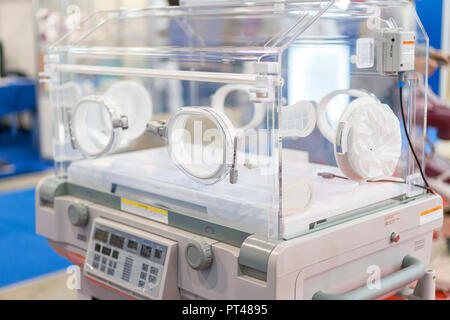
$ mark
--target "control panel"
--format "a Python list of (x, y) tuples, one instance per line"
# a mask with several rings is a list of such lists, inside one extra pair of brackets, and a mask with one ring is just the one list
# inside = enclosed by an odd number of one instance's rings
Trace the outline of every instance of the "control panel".
[[(171, 264), (176, 266), (177, 246), (176, 242), (127, 226), (100, 218), (95, 221), (90, 238), (84, 269), (85, 276), (92, 281), (116, 290), (131, 298), (142, 299), (161, 299)], [(177, 278), (176, 268), (170, 268), (176, 271), (171, 276)]]

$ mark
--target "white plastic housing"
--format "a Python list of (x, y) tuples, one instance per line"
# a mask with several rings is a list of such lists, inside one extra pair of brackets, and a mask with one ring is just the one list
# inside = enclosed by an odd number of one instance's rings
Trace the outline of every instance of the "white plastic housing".
[(378, 47), (378, 64), (379, 72), (384, 73), (393, 73), (411, 71), (415, 69), (415, 55), (416, 33), (414, 32), (397, 29), (391, 30), (387, 29), (380, 32)]

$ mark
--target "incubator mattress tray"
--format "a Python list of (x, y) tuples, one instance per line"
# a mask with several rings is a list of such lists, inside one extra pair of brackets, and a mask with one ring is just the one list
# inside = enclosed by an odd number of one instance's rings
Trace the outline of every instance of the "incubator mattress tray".
[(318, 176), (316, 172), (329, 172), (340, 174), (337, 168), (309, 163), (305, 154), (297, 151), (283, 152), (283, 167), (290, 166), (289, 173), (296, 172), (295, 176), (283, 177), (283, 188), (292, 192), (299, 186), (299, 194), (304, 192), (306, 183), (311, 191), (309, 200), (306, 206), (304, 200), (300, 201), (297, 209), (293, 204), (287, 205), (280, 219), (278, 219), (277, 193), (270, 189), (270, 185), (257, 184), (249, 172), (241, 170), (238, 183), (234, 186), (225, 180), (215, 185), (206, 186), (193, 181), (173, 165), (165, 147), (110, 156), (100, 159), (79, 161), (71, 164), (68, 173), (70, 182), (109, 192), (113, 191), (123, 197), (157, 206), (165, 207), (177, 212), (190, 215), (251, 233), (267, 234), (269, 221), (278, 221), (282, 239), (290, 239), (307, 232), (318, 222), (329, 221), (352, 211), (388, 200), (405, 193), (406, 185), (399, 183), (381, 182), (360, 184), (356, 182), (342, 179), (325, 179)]

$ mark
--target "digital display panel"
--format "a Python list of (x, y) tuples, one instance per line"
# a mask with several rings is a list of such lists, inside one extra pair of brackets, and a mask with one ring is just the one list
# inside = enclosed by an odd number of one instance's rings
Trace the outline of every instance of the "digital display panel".
[(138, 242), (133, 240), (128, 240), (128, 242), (127, 246), (129, 249), (136, 250), (138, 249)]
[(149, 259), (151, 255), (152, 247), (144, 245), (142, 245), (140, 255), (145, 258)]
[(109, 241), (110, 245), (111, 245), (120, 249), (122, 249), (123, 248), (125, 239), (122, 237), (115, 234), (111, 234), (110, 243)]
[(96, 229), (94, 237), (96, 241), (97, 240), (106, 243), (107, 243), (109, 234), (109, 232), (100, 229)]

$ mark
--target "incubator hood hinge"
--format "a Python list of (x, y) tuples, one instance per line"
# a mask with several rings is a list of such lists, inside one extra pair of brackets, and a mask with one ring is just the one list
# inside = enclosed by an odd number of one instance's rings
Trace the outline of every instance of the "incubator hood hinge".
[(247, 275), (257, 278), (261, 280), (266, 281), (269, 259), (272, 252), (275, 247), (283, 241), (269, 239), (256, 235), (251, 235), (243, 242), (240, 251), (238, 261), (242, 272)]
[(151, 134), (159, 137), (165, 139), (167, 138), (167, 122), (165, 121), (152, 121), (147, 124), (147, 126), (146, 131)]
[(112, 124), (113, 128), (120, 128), (124, 130), (125, 130), (129, 129), (129, 125), (128, 118), (127, 116), (120, 116), (120, 118), (118, 119), (114, 119), (112, 120)]
[(42, 83), (49, 83), (55, 73), (55, 64), (59, 63), (59, 57), (60, 56), (56, 55), (49, 54), (44, 57), (44, 71), (39, 73), (39, 82)]
[(65, 195), (67, 192), (66, 185), (66, 181), (64, 180), (53, 177), (49, 177), (44, 180), (41, 185), (39, 189), (39, 198), (41, 203), (45, 203), (48, 206), (53, 206), (54, 200), (56, 197)]
[(255, 64), (255, 71), (257, 75), (254, 87), (250, 89), (251, 99), (252, 103), (270, 103), (274, 101), (275, 97), (275, 87), (282, 86), (284, 82), (282, 78), (279, 77), (279, 67), (278, 63), (274, 62), (259, 62)]

